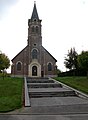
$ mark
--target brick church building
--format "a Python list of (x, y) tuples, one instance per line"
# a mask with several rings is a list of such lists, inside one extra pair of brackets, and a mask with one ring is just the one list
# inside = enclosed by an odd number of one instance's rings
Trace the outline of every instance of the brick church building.
[(41, 21), (43, 20), (40, 20), (37, 12), (36, 3), (34, 3), (34, 6), (32, 14), (31, 19), (28, 20), (28, 35), (27, 46), (16, 55), (12, 60), (11, 72), (12, 76), (17, 77), (25, 77), (23, 76), (32, 77), (47, 77), (56, 76), (56, 71), (57, 69), (56, 64), (57, 60), (42, 46), (42, 41), (41, 28), (42, 30), (41, 25)]

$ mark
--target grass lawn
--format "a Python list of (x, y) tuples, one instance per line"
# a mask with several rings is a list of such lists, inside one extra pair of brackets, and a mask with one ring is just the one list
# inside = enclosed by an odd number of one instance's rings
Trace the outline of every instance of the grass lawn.
[(23, 79), (21, 78), (16, 78), (6, 77), (5, 76), (4, 81), (2, 77), (0, 77), (0, 112), (5, 112), (9, 111), (22, 107), (22, 103), (23, 105), (22, 101), (22, 97), (23, 93), (22, 95), (23, 83)]
[(88, 78), (86, 77), (59, 77), (55, 78), (55, 79), (68, 85), (72, 87), (85, 93), (88, 94)]

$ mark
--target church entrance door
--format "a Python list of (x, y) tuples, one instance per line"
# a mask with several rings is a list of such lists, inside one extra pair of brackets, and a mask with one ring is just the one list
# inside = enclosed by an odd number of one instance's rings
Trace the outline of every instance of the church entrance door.
[(31, 77), (41, 77), (41, 66), (37, 61), (33, 61), (33, 63), (32, 61), (30, 65), (29, 63), (29, 69), (28, 74), (29, 72), (28, 76)]
[(37, 66), (33, 66), (32, 69), (32, 76), (37, 76)]

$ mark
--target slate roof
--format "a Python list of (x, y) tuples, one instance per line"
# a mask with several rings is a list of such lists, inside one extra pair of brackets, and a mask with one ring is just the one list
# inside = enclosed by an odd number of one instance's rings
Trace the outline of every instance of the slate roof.
[(37, 11), (36, 4), (34, 1), (34, 6), (31, 18), (31, 20), (37, 19), (38, 21), (39, 19)]
[[(13, 61), (19, 54), (20, 56), (20, 52), (21, 54), (28, 46), (28, 45), (18, 53), (11, 61), (13, 62)], [(56, 63), (57, 61), (46, 49), (42, 46), (43, 49), (55, 60)]]
[(45, 51), (55, 60), (56, 63), (57, 61), (46, 49), (42, 46)]
[(13, 60), (23, 52), (28, 46), (28, 45), (20, 51), (11, 61), (13, 62)]

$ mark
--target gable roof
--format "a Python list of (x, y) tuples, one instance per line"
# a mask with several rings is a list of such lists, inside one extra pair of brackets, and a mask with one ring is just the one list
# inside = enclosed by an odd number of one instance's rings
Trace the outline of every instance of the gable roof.
[[(11, 61), (12, 61), (20, 54), (28, 47), (28, 45), (18, 53)], [(42, 46), (43, 49), (55, 60), (56, 63), (57, 61), (46, 49)]]
[(20, 54), (28, 47), (28, 45), (18, 53), (11, 61), (12, 61)]
[(42, 46), (45, 51), (55, 60), (56, 63), (57, 61), (46, 49)]

